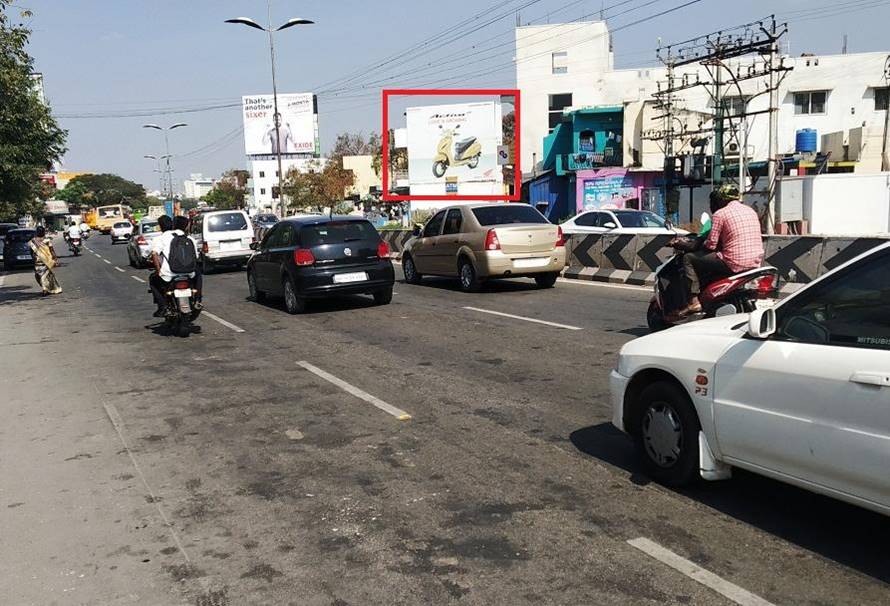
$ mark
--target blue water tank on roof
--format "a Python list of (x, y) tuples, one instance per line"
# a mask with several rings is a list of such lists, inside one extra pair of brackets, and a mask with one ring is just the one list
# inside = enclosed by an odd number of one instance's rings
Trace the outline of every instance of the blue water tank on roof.
[(816, 129), (801, 129), (796, 132), (796, 140), (795, 151), (801, 153), (815, 153), (818, 149), (818, 138)]

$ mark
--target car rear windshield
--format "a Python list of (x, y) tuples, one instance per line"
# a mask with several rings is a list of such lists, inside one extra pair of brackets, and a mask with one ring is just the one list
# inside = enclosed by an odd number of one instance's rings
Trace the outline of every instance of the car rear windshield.
[(300, 233), (302, 246), (309, 247), (363, 240), (378, 240), (379, 236), (375, 228), (367, 221), (337, 221), (316, 225), (304, 226)]
[(278, 217), (274, 215), (257, 215), (256, 220), (258, 222), (271, 222), (273, 223), (278, 221)]
[(117, 222), (119, 223), (115, 223), (113, 227), (116, 228), (126, 228), (130, 227), (131, 224), (127, 222)]
[(144, 223), (142, 226), (142, 230), (143, 234), (153, 233), (157, 233), (161, 231), (158, 223)]
[(18, 225), (10, 224), (0, 224), (0, 236), (4, 235), (9, 231), (13, 229), (18, 229)]
[(209, 232), (220, 232), (245, 230), (248, 228), (246, 219), (242, 213), (235, 212), (231, 213), (226, 213), (210, 216), (205, 221), (208, 225)]
[(506, 205), (500, 206), (483, 207), (471, 209), (473, 213), (480, 225), (485, 226), (520, 223), (527, 224), (545, 224), (549, 223), (545, 217), (537, 210), (529, 206), (522, 204), (516, 204)]
[(620, 222), (622, 227), (657, 228), (663, 228), (666, 222), (659, 216), (651, 212), (643, 211), (613, 211)]
[(7, 233), (7, 241), (12, 242), (25, 242), (29, 240), (34, 237), (36, 232), (33, 230), (25, 230), (21, 231), (17, 230), (15, 231), (11, 231)]

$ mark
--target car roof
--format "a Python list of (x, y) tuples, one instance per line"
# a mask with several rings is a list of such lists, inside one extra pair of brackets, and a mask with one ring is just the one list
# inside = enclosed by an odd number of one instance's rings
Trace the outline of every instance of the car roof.
[(296, 226), (315, 225), (324, 224), (334, 222), (368, 222), (366, 218), (346, 215), (310, 215), (312, 216), (292, 217), (285, 218), (280, 222), (286, 222)]
[(247, 217), (247, 213), (241, 209), (230, 209), (228, 210), (219, 210), (200, 212), (198, 213), (204, 216), (208, 216), (220, 214), (239, 213), (244, 213)]
[(18, 232), (35, 232), (37, 228), (18, 228), (16, 229), (8, 230), (7, 235)]

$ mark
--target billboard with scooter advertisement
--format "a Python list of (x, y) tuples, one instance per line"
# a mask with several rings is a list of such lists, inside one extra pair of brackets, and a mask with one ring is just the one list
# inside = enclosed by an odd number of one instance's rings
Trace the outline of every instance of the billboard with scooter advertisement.
[(406, 110), (408, 170), (411, 193), (437, 194), (489, 193), (503, 192), (503, 172), (498, 163), (498, 146), (502, 144), (501, 106), (493, 101), (472, 103), (411, 107)]

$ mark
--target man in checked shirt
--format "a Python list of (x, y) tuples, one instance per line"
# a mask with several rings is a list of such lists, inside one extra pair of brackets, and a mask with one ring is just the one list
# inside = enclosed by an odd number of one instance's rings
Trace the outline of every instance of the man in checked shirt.
[(679, 312), (682, 317), (702, 311), (699, 296), (702, 286), (725, 277), (760, 267), (764, 254), (759, 217), (755, 211), (740, 201), (738, 191), (734, 188), (713, 190), (710, 194), (710, 204), (712, 213), (710, 233), (700, 251), (684, 254), (684, 265), (689, 285), (690, 297), (687, 307)]

